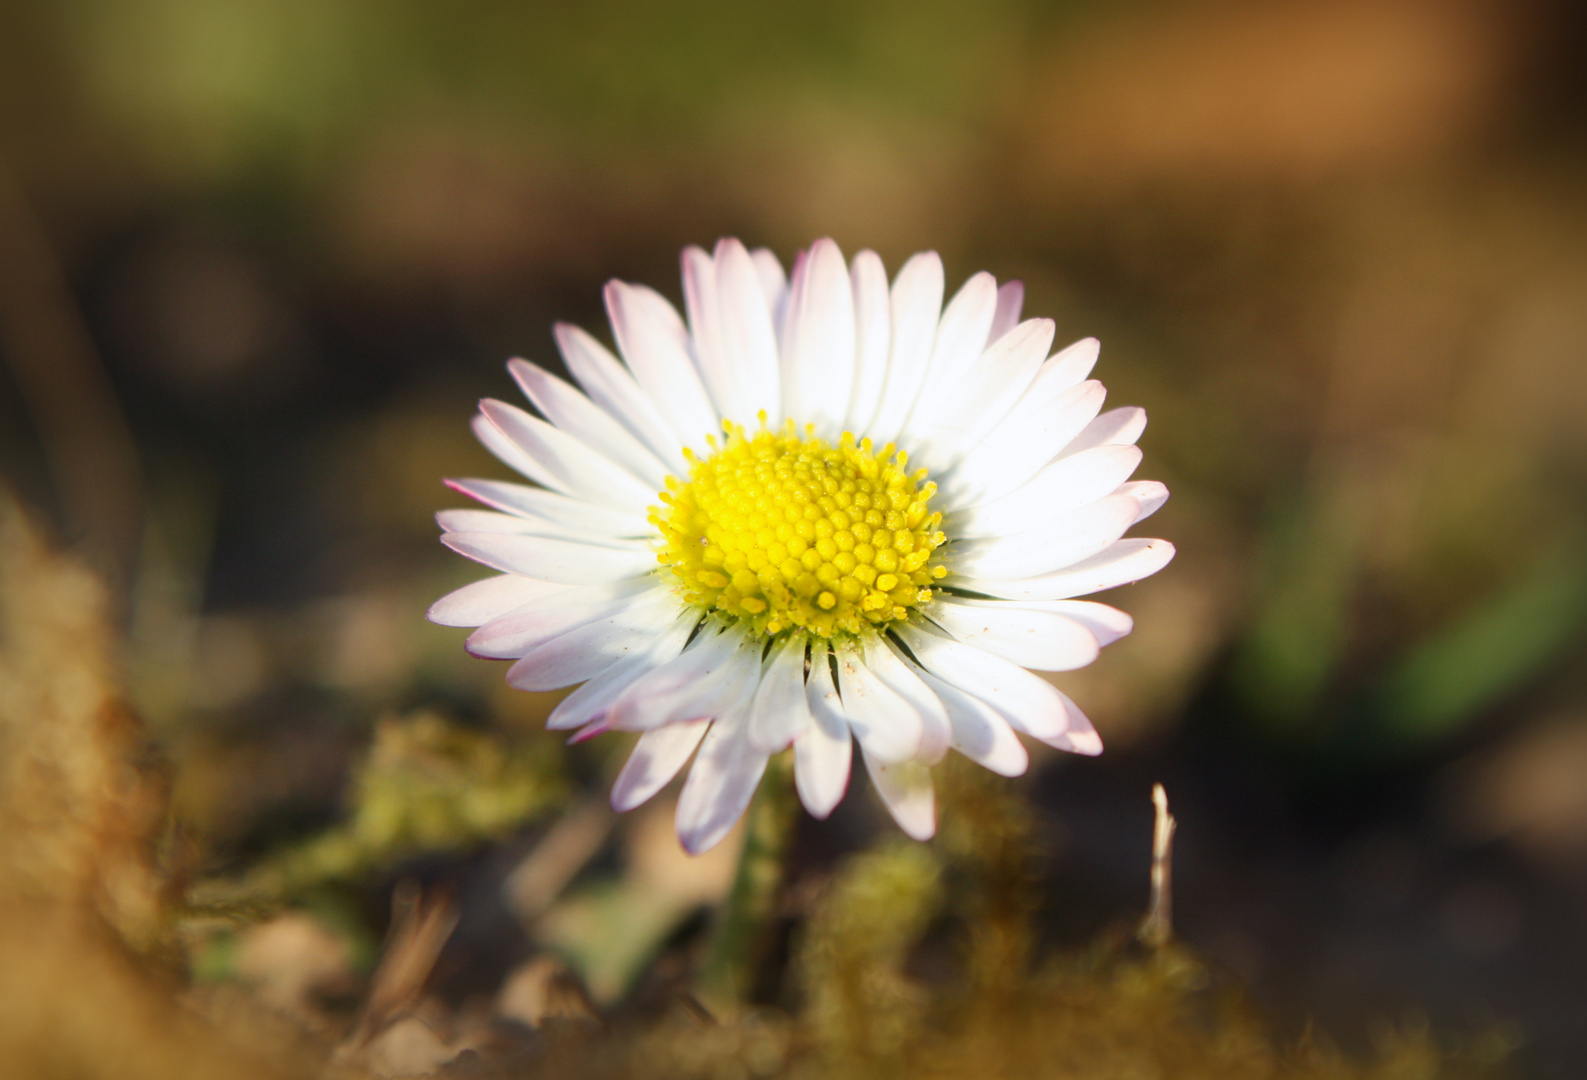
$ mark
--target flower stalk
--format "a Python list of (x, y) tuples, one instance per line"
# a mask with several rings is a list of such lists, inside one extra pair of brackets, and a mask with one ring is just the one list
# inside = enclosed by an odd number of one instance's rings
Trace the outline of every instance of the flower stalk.
[(728, 1017), (747, 1004), (768, 949), (768, 932), (784, 877), (786, 859), (800, 808), (793, 786), (791, 752), (773, 756), (746, 817), (746, 831), (734, 882), (712, 930), (698, 984), (698, 998), (715, 1016)]

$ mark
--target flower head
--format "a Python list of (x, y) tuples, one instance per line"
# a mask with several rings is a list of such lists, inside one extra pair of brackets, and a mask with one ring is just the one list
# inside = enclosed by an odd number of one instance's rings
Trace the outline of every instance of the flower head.
[(548, 724), (586, 738), (612, 729), (642, 733), (611, 794), (620, 811), (646, 801), (695, 757), (678, 805), (678, 836), (692, 853), (715, 845), (743, 813), (771, 755), (792, 747), (797, 791), (812, 815), (828, 816), (848, 787), (854, 743), (889, 811), (911, 837), (930, 837), (936, 824), (929, 768), (951, 748), (1005, 776), (1024, 772), (1028, 756), (1015, 732), (1071, 752), (1098, 754), (1102, 743), (1084, 713), (1037, 672), (1078, 669), (1132, 628), (1129, 615), (1081, 596), (1147, 577), (1174, 555), (1167, 541), (1122, 537), (1168, 497), (1163, 484), (1131, 480), (1146, 416), (1136, 407), (1102, 413), (1103, 387), (1088, 377), (1099, 348), (1090, 338), (1050, 356), (1052, 320), (1020, 320), (1023, 287), (977, 273), (943, 306), (943, 268), (935, 252), (913, 256), (889, 286), (880, 257), (866, 250), (846, 265), (835, 243), (823, 239), (798, 257), (789, 279), (771, 253), (724, 239), (712, 255), (692, 246), (682, 255), (686, 320), (655, 291), (614, 281), (604, 293), (620, 359), (578, 328), (559, 324), (555, 339), (578, 388), (521, 359), (508, 367), (540, 417), (500, 401), (483, 401), (473, 429), (493, 454), (539, 486), (484, 480), (448, 481), (489, 508), (441, 512), (446, 545), (501, 573), (444, 596), (428, 613), (436, 623), (475, 627), (467, 648), (478, 656), (512, 660), (507, 682), (526, 691), (581, 685), (554, 710)]

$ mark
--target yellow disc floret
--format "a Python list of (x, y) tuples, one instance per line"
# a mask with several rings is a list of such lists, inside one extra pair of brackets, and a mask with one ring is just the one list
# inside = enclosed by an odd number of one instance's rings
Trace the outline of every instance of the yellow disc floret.
[(908, 456), (890, 443), (879, 450), (846, 432), (835, 446), (815, 436), (808, 426), (802, 439), (791, 419), (779, 433), (767, 429), (762, 415), (760, 430), (751, 435), (740, 425), (724, 421), (725, 442), (711, 438), (712, 453), (703, 459), (686, 450), (691, 472), (686, 483), (670, 476), (650, 516), (665, 541), (657, 559), (671, 568), (688, 603), (732, 617), (753, 631), (770, 636), (797, 626), (823, 637), (857, 635), (907, 617), (911, 609), (931, 600), (930, 584), (947, 572), (930, 557), (946, 537), (938, 528), (943, 515), (928, 508), (936, 488), (923, 469), (907, 472)]

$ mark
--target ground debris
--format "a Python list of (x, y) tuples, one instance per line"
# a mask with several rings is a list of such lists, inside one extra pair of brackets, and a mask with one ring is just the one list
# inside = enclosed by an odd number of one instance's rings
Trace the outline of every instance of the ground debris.
[[(1394, 1029), (1368, 1061), (1344, 1056), (1315, 1035), (1292, 1047), (1274, 1038), (1235, 984), (1171, 941), (1149, 948), (1125, 929), (1081, 953), (1037, 959), (1030, 930), (1031, 823), (1028, 808), (1006, 789), (947, 781), (957, 823), (932, 845), (892, 838), (849, 856), (824, 881), (807, 888), (775, 1001), (717, 1019), (679, 988), (660, 1008), (596, 1007), (580, 978), (544, 949), (518, 964), (485, 996), (451, 1002), (434, 994), (429, 977), (459, 915), (444, 890), (400, 885), (383, 955), (371, 978), (359, 977), (344, 940), (291, 904), (290, 885), (279, 885), (288, 910), (231, 910), (237, 953), (231, 973), (191, 988), (182, 933), (196, 913), (161, 846), (169, 831), (165, 783), (135, 717), (122, 705), (103, 590), (76, 561), (52, 552), (14, 506), (0, 501), (0, 990), (0, 1076), (358, 1080), (378, 1076), (623, 1080), (1021, 1076), (1030, 1080), (1169, 1078), (1184, 1080), (1487, 1080), (1503, 1076), (1508, 1044), (1497, 1034), (1452, 1041), (1413, 1024)], [(387, 725), (362, 781), (387, 811), (364, 822), (393, 824), (369, 850), (464, 842), (468, 845), (549, 803), (555, 790), (531, 762), (520, 767), (483, 733), (461, 733), (424, 718)], [(961, 928), (959, 974), (932, 979), (911, 968), (914, 953), (946, 923)], [(498, 781), (483, 803), (454, 800), (479, 775)], [(328, 1011), (325, 999), (363, 994), (361, 1007)], [(401, 802), (404, 788), (429, 800), (429, 818)]]

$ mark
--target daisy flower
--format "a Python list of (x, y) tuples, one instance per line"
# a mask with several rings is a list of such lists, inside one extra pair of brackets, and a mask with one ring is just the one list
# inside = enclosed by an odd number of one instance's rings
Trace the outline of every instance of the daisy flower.
[(833, 241), (819, 240), (785, 272), (773, 255), (730, 239), (682, 253), (685, 318), (655, 290), (614, 280), (604, 292), (619, 358), (578, 327), (557, 325), (554, 336), (577, 387), (522, 359), (508, 369), (539, 415), (486, 399), (473, 426), (484, 446), (535, 486), (478, 478), (447, 483), (490, 509), (443, 510), (438, 517), (448, 548), (500, 572), (438, 600), (428, 616), (442, 625), (475, 627), (466, 648), (479, 657), (511, 660), (508, 684), (532, 692), (579, 685), (551, 714), (548, 725), (583, 738), (611, 730), (642, 733), (611, 793), (619, 811), (644, 803), (694, 758), (677, 806), (677, 834), (692, 854), (716, 845), (744, 812), (771, 756), (792, 746), (797, 792), (811, 815), (827, 817), (848, 788), (854, 744), (888, 810), (907, 834), (924, 840), (936, 829), (930, 769), (951, 748), (1003, 776), (1023, 773), (1028, 755), (1016, 733), (1076, 754), (1099, 754), (1102, 742), (1081, 710), (1038, 672), (1078, 669), (1132, 628), (1128, 614), (1078, 597), (1144, 578), (1173, 557), (1167, 541), (1122, 536), (1167, 499), (1162, 483), (1131, 480), (1146, 415), (1138, 407), (1101, 412), (1105, 389), (1089, 377), (1099, 346), (1090, 338), (1050, 355), (1055, 323), (1021, 317), (1023, 286), (978, 272), (944, 305), (944, 268), (933, 251), (911, 257), (889, 286), (881, 258), (866, 250), (847, 263)]

